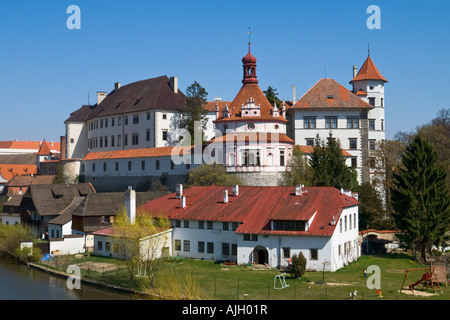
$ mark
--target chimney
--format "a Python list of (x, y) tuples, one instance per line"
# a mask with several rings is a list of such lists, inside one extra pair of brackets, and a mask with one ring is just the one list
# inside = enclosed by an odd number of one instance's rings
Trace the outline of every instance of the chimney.
[(66, 137), (64, 136), (60, 136), (60, 159), (66, 159)]
[(116, 90), (120, 89), (121, 85), (121, 83), (120, 82), (116, 82), (115, 85), (115, 90)]
[(186, 198), (185, 196), (181, 196), (181, 206), (183, 209), (186, 208)]
[[(107, 94), (107, 92), (99, 91), (97, 91), (97, 105), (101, 103), (103, 101)], [(120, 83), (119, 86), (120, 88)]]
[(182, 197), (183, 195), (183, 185), (181, 184), (177, 184), (176, 187), (176, 198), (178, 199)]
[(296, 85), (294, 85), (292, 86), (293, 94), (293, 104), (297, 103), (296, 102)]
[(174, 93), (178, 93), (178, 77), (171, 77), (169, 80), (169, 84)]
[(336, 223), (335, 217), (333, 216), (331, 221), (331, 225), (333, 225), (333, 227)]
[(223, 197), (224, 204), (225, 203), (229, 202), (228, 201), (228, 190), (224, 190)]
[(302, 191), (303, 185), (296, 185), (295, 194), (296, 196), (300, 196), (302, 193)]
[(239, 194), (239, 185), (233, 185), (233, 196), (236, 196), (236, 198)]
[(135, 189), (134, 191), (130, 185), (125, 193), (125, 206), (130, 223), (130, 224), (134, 224), (136, 215), (136, 194)]
[(355, 64), (353, 67), (353, 78), (355, 78), (357, 74), (357, 67)]

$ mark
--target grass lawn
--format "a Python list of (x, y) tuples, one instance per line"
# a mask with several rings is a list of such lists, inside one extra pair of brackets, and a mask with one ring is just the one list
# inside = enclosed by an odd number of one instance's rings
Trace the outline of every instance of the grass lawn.
[[(194, 260), (178, 258), (170, 259), (161, 271), (155, 276), (155, 288), (167, 288), (167, 291), (186, 291), (191, 289), (197, 293), (197, 297), (204, 299), (237, 300), (347, 300), (353, 292), (357, 291), (356, 300), (450, 300), (450, 287), (443, 286), (435, 293), (433, 289), (423, 290), (421, 284), (416, 287), (416, 295), (406, 294), (409, 290), (399, 293), (405, 275), (404, 270), (425, 267), (411, 260), (408, 255), (392, 255), (383, 256), (362, 256), (355, 262), (335, 272), (308, 272), (300, 279), (295, 279), (286, 273), (285, 281), (288, 287), (281, 289), (274, 289), (274, 277), (283, 273), (275, 269), (255, 269), (242, 266), (227, 266), (217, 262)], [(148, 285), (144, 278), (135, 278), (134, 282), (130, 284), (128, 272), (118, 260), (84, 255), (75, 259), (74, 256), (60, 257), (58, 262), (50, 262), (46, 264), (64, 271), (69, 264), (76, 264), (83, 267), (82, 276), (124, 287), (130, 287), (136, 290)], [(377, 294), (376, 289), (369, 289), (363, 271), (372, 265), (378, 266), (380, 270), (381, 298)], [(410, 272), (411, 283), (419, 280), (422, 276), (422, 271)], [(91, 267), (87, 270), (86, 263), (90, 263)], [(94, 268), (94, 262), (98, 267)], [(277, 287), (281, 287), (278, 281)]]

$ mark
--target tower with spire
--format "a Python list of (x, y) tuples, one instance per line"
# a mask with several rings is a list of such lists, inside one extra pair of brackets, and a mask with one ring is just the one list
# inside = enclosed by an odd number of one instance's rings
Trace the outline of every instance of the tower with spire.
[(353, 87), (353, 92), (370, 105), (375, 107), (367, 113), (369, 131), (368, 133), (369, 145), (375, 141), (385, 140), (385, 114), (384, 109), (385, 105), (384, 96), (384, 86), (388, 81), (383, 77), (374, 63), (370, 56), (370, 49), (368, 49), (368, 56), (357, 74), (355, 65), (353, 69), (353, 78), (350, 82)]

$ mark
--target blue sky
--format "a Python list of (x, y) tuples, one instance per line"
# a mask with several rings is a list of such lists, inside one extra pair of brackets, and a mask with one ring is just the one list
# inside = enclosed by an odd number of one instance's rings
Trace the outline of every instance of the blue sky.
[[(270, 85), (278, 90), (279, 98), (292, 99), (292, 85), (296, 84), (297, 98), (301, 96), (322, 77), (332, 78), (349, 89), (353, 65), (361, 66), (367, 56), (367, 44), (370, 43), (371, 56), (383, 76), (389, 80), (385, 87), (385, 110), (387, 138), (391, 139), (397, 131), (410, 131), (434, 118), (440, 108), (450, 108), (446, 98), (447, 78), (450, 71), (450, 18), (450, 1), (440, 0), (339, 1), (325, 0), (310, 1), (292, 0), (269, 1), (259, 0), (236, 1), (198, 0), (185, 1), (50, 0), (3, 0), (0, 7), (0, 120), (0, 140), (58, 140), (65, 132), (64, 121), (83, 104), (95, 103), (97, 91), (112, 91), (115, 81), (124, 84), (163, 75), (178, 76), (181, 91), (196, 81), (206, 88), (209, 100), (219, 97), (232, 101), (241, 86), (242, 70), (241, 60), (248, 50), (248, 28), (251, 27), (252, 52), (258, 60), (257, 71), (260, 86), (264, 91)], [(66, 12), (69, 5), (77, 5), (81, 11), (81, 30), (69, 30), (65, 22), (71, 16)], [(365, 12), (370, 5), (378, 5), (381, 11), (381, 29), (368, 29), (366, 22), (371, 14)]]

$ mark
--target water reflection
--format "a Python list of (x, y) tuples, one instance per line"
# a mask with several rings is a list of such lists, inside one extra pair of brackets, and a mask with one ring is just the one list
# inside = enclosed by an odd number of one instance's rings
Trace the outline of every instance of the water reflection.
[(0, 256), (0, 300), (133, 300), (132, 295), (90, 286), (82, 283), (80, 289), (69, 289), (65, 278), (57, 277), (47, 273), (19, 264)]

